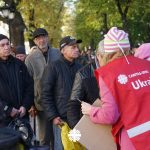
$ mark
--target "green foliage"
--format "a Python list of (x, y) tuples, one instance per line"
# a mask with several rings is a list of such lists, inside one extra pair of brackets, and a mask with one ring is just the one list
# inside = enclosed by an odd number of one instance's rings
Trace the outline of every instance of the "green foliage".
[(35, 29), (36, 28), (41, 27), (45, 28), (48, 32), (49, 33), (50, 41), (52, 44), (52, 45), (57, 47), (61, 36), (62, 18), (64, 11), (64, 0), (31, 0), (27, 2), (27, 0), (22, 0), (18, 8), (20, 12), (21, 12), (25, 22), (27, 28), (27, 32), (26, 34), (27, 38), (31, 38), (31, 31), (32, 33)]
[(117, 0), (0, 0), (0, 5), (4, 1), (10, 2), (12, 1), (17, 3), (17, 9), (21, 14), (23, 18), (24, 22), (26, 26), (26, 39), (32, 39), (31, 33), (38, 27), (43, 27), (49, 32), (50, 42), (54, 45), (52, 46), (58, 47), (59, 41), (62, 36), (70, 35), (74, 36), (83, 40), (83, 47), (91, 45), (94, 49), (96, 47), (99, 41), (103, 39), (104, 35), (110, 27), (115, 26), (123, 28), (129, 32), (129, 36), (133, 45), (136, 45), (138, 43), (142, 43), (149, 40), (150, 42), (150, 4), (149, 0)]
[[(107, 18), (109, 21), (107, 24), (108, 27), (113, 25), (114, 24), (114, 20), (112, 18), (116, 17), (116, 22), (120, 23), (119, 21), (119, 17), (116, 16), (120, 16), (114, 10), (117, 8), (111, 6), (115, 6), (113, 0), (112, 2), (103, 0), (99, 1), (100, 0), (93, 0), (95, 1), (90, 0), (86, 1), (85, 0), (81, 0), (77, 2), (76, 3), (76, 17), (75, 21), (76, 27), (75, 29), (79, 38), (83, 39), (83, 45), (87, 46), (90, 45), (94, 48), (96, 47), (98, 42), (103, 38), (103, 34), (100, 34), (107, 30), (105, 25), (104, 18), (104, 14), (107, 14)], [(113, 14), (109, 12), (113, 11), (115, 12)]]
[(147, 0), (143, 0), (145, 1), (139, 0), (141, 1), (138, 1), (132, 4), (128, 16), (129, 29), (130, 37), (133, 43), (133, 45), (137, 45), (139, 42), (139, 44), (149, 41), (150, 43), (150, 10), (147, 8), (150, 6), (150, 2)]
[[(132, 45), (136, 45), (137, 43), (141, 43), (145, 41), (150, 40), (150, 10), (149, 8), (150, 4), (149, 0), (144, 0), (132, 1), (128, 4), (129, 0), (79, 0), (75, 2), (76, 10), (75, 15), (76, 13), (75, 24), (75, 31), (77, 35), (77, 37), (82, 39), (84, 41), (82, 45), (87, 46), (92, 43), (90, 41), (94, 41), (93, 45), (96, 47), (97, 43), (103, 38), (102, 31), (106, 31), (108, 29), (113, 26), (116, 26), (122, 28), (126, 25), (127, 25), (127, 31), (128, 29), (130, 40), (131, 38)], [(121, 9), (123, 14), (120, 13), (117, 6), (117, 2), (119, 2), (120, 6)], [(126, 15), (126, 23), (125, 25), (123, 21), (121, 16)], [(105, 20), (104, 15), (105, 13), (105, 18), (107, 15), (107, 21)], [(127, 7), (129, 11), (125, 12), (125, 10)]]

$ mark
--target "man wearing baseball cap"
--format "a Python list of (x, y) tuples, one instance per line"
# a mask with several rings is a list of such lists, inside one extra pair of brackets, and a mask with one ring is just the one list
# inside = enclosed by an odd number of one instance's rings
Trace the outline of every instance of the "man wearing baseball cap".
[[(51, 47), (49, 42), (48, 33), (44, 28), (37, 28), (33, 33), (33, 40), (36, 46), (33, 47), (31, 52), (27, 57), (25, 61), (25, 65), (26, 64), (30, 74), (33, 77), (34, 81), (34, 85), (35, 95), (34, 100), (35, 106), (33, 106), (29, 112), (30, 112), (31, 116), (35, 117), (35, 114), (37, 119), (37, 120), (38, 132), (39, 138), (41, 145), (48, 145), (53, 141), (52, 126), (50, 126), (50, 122), (48, 121), (47, 120), (44, 113), (43, 108), (41, 105), (40, 90), (41, 88), (40, 83), (42, 79), (42, 75), (45, 68), (47, 64), (53, 62), (51, 61), (57, 60), (60, 56), (60, 52), (58, 49), (54, 48)], [(37, 114), (33, 113), (36, 112), (37, 110)]]
[(41, 92), (42, 103), (46, 114), (49, 120), (53, 122), (54, 138), (55, 139), (54, 144), (54, 150), (63, 150), (63, 146), (61, 141), (60, 130), (59, 126), (63, 125), (63, 121), (67, 122), (67, 105), (71, 92), (76, 72), (81, 68), (81, 65), (76, 62), (75, 59), (79, 57), (79, 50), (78, 45), (83, 41), (81, 40), (77, 40), (74, 38), (70, 36), (65, 36), (60, 42), (60, 50), (62, 55), (60, 59), (48, 65), (44, 72), (43, 76)]

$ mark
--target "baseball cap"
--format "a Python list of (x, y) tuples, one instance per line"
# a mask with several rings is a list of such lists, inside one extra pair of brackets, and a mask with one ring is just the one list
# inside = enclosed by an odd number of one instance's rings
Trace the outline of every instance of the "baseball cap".
[(76, 40), (76, 39), (70, 36), (67, 36), (63, 38), (62, 39), (60, 42), (60, 50), (66, 46), (66, 45), (70, 46), (74, 44), (81, 43), (82, 43), (82, 40), (80, 39)]
[(37, 28), (33, 33), (33, 39), (34, 39), (39, 36), (42, 35), (48, 35), (48, 32), (43, 28)]

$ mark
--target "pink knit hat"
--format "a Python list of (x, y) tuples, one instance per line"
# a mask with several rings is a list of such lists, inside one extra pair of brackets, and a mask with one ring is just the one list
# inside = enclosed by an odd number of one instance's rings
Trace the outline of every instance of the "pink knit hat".
[(104, 46), (105, 52), (113, 52), (117, 51), (118, 48), (122, 50), (124, 48), (130, 48), (130, 43), (128, 38), (128, 34), (126, 33), (122, 30), (118, 30), (117, 27), (112, 27), (105, 36), (104, 41)]
[(150, 61), (150, 43), (144, 43), (146, 44), (142, 44), (135, 52), (134, 56), (142, 59), (146, 59)]

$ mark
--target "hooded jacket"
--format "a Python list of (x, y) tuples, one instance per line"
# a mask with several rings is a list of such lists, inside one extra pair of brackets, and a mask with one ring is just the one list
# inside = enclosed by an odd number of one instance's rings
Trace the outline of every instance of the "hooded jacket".
[(0, 110), (3, 112), (0, 114), (1, 120), (5, 119), (2, 117), (6, 117), (5, 120), (9, 122), (12, 118), (10, 117), (10, 113), (13, 107), (19, 110), (20, 106), (24, 106), (26, 108), (27, 112), (33, 103), (34, 93), (33, 85), (33, 81), (28, 72), (26, 67), (24, 63), (17, 59), (12, 56), (9, 56), (8, 60), (4, 61), (5, 60), (0, 60)]

